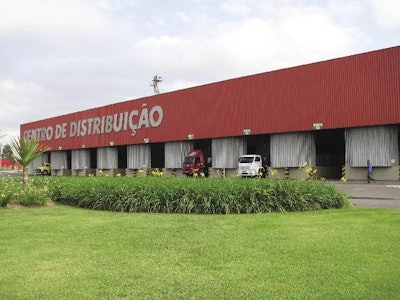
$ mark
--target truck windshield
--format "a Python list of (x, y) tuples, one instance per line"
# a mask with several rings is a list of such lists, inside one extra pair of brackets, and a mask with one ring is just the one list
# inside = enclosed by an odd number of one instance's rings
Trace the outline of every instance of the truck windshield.
[(252, 156), (248, 157), (241, 157), (239, 161), (239, 163), (252, 163), (254, 158), (255, 157), (251, 157)]
[(194, 160), (194, 157), (185, 157), (183, 163), (184, 164), (193, 164)]

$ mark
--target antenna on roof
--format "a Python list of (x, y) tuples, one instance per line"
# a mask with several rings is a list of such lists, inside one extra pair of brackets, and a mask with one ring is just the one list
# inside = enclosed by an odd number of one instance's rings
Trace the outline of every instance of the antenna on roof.
[(160, 76), (156, 75), (155, 75), (150, 85), (151, 86), (153, 86), (154, 90), (154, 94), (156, 95), (160, 93), (158, 87), (158, 83), (161, 82), (162, 82), (162, 78)]

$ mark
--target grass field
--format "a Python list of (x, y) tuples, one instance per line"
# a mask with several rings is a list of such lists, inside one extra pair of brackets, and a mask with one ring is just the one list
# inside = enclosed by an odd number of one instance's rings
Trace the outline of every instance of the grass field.
[(306, 212), (236, 215), (136, 214), (105, 212), (58, 205), (49, 207), (26, 209), (0, 209), (0, 299), (400, 299), (400, 210), (352, 208)]

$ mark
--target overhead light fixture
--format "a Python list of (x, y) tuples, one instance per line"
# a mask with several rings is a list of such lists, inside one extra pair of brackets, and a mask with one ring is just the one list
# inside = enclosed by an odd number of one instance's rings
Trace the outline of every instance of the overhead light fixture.
[(148, 144), (150, 141), (150, 139), (148, 138), (144, 138), (144, 143)]
[(188, 138), (189, 140), (193, 140), (194, 138), (194, 134), (188, 134)]
[(251, 129), (245, 128), (247, 129), (243, 129), (243, 135), (251, 135)]
[(114, 146), (114, 142), (112, 141), (110, 141), (109, 144), (110, 146)]
[(323, 129), (323, 123), (313, 123), (313, 129), (315, 130), (319, 130)]
[(83, 149), (87, 147), (83, 144), (82, 144), (81, 148), (83, 148)]
[(61, 151), (62, 150), (62, 146), (59, 146), (58, 149), (59, 150)]

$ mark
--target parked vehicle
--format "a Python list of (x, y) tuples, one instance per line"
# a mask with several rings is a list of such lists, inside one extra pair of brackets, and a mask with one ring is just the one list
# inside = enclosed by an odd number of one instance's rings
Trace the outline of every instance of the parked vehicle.
[(263, 165), (263, 161), (261, 155), (251, 154), (246, 154), (248, 155), (243, 155), (239, 158), (238, 165), (238, 175), (242, 176), (243, 177), (257, 177), (255, 176), (265, 177), (266, 172), (266, 168)]
[(182, 164), (182, 173), (188, 176), (192, 176), (195, 174), (199, 175), (204, 174), (204, 176), (208, 177), (208, 164), (201, 149), (197, 149), (189, 152), (185, 158)]
[(51, 175), (51, 167), (50, 163), (45, 162), (42, 166), (38, 167), (35, 171), (36, 175)]
[(18, 169), (22, 169), (22, 167), (20, 163), (11, 161), (10, 159), (4, 158), (0, 158), (0, 168), (3, 169), (11, 169), (13, 170)]

